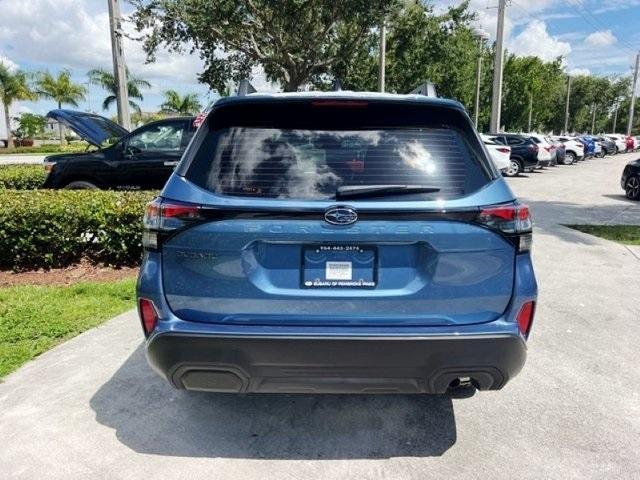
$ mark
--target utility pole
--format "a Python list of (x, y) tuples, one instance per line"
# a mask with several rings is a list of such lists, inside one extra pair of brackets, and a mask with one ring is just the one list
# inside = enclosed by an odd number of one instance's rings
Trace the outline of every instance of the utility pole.
[(119, 0), (108, 0), (113, 63), (116, 88), (116, 94), (118, 117), (118, 123), (127, 130), (131, 129), (130, 123), (129, 102), (126, 69), (122, 43), (122, 38), (121, 17)]
[(84, 82), (84, 84), (86, 87), (87, 96), (86, 94), (87, 102), (87, 112), (91, 113), (92, 109), (91, 108), (91, 104), (90, 89), (91, 83), (89, 82)]
[(595, 123), (596, 110), (596, 106), (594, 102), (592, 105), (592, 114), (591, 131), (591, 135), (595, 134), (594, 133)]
[(636, 94), (635, 96), (636, 87), (638, 76), (638, 72), (640, 61), (640, 52), (636, 56), (634, 76), (631, 93), (631, 97), (629, 115), (628, 123), (627, 128), (627, 136), (630, 136), (633, 125), (634, 113), (635, 102)]
[(531, 132), (532, 126), (532, 118), (533, 100), (533, 96), (531, 92), (529, 95), (529, 104), (528, 123), (528, 132)]
[(616, 133), (616, 129), (618, 112), (619, 105), (617, 101), (616, 101), (614, 113), (613, 126), (612, 133)]
[(499, 0), (495, 58), (494, 63), (493, 92), (492, 99), (491, 122), (490, 129), (493, 134), (499, 132), (501, 123), (501, 109), (502, 91), (503, 69), (504, 49), (503, 51), (504, 31), (505, 13), (507, 0)]
[(483, 47), (484, 41), (488, 38), (488, 34), (482, 29), (478, 29), (475, 31), (475, 35), (478, 39), (478, 54), (476, 74), (476, 92), (475, 96), (474, 117), (474, 122), (476, 129), (478, 128), (480, 107), (480, 95), (481, 83), (482, 61)]
[(568, 76), (567, 85), (566, 102), (565, 109), (564, 134), (568, 134), (569, 124), (569, 106), (570, 102), (571, 82), (571, 76)]
[(379, 55), (379, 67), (378, 88), (379, 92), (385, 92), (385, 68), (386, 46), (386, 28), (384, 18), (380, 25), (380, 32)]

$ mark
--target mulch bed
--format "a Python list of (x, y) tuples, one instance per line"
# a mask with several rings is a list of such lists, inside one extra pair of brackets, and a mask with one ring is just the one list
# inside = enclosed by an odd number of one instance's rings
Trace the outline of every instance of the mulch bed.
[(56, 269), (30, 271), (24, 272), (0, 271), (0, 287), (4, 287), (20, 285), (68, 285), (84, 281), (107, 282), (136, 277), (138, 273), (138, 267), (113, 268), (95, 265), (85, 261), (81, 263), (66, 268)]

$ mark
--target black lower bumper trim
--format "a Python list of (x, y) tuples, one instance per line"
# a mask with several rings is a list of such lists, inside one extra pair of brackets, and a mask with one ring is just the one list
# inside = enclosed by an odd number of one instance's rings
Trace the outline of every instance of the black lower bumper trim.
[(147, 356), (151, 366), (177, 388), (208, 391), (248, 393), (443, 393), (461, 378), (468, 377), (475, 386), (481, 390), (500, 389), (522, 369), (526, 356), (526, 347), (522, 339), (513, 335), (495, 336), (434, 337), (338, 338), (271, 337), (229, 337), (167, 333), (151, 337), (147, 345)]

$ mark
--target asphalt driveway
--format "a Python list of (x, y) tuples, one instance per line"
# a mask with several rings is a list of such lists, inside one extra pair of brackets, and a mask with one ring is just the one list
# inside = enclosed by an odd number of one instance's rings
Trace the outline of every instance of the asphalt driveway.
[(515, 191), (531, 205), (535, 221), (534, 259), (540, 286), (540, 299), (526, 367), (502, 392), (481, 392), (468, 399), (418, 396), (215, 395), (172, 390), (151, 372), (144, 359), (139, 324), (131, 311), (50, 351), (5, 379), (0, 386), (0, 470), (3, 478), (226, 478), (287, 479), (388, 478), (411, 479), (438, 478), (640, 478), (640, 370), (637, 363), (640, 340), (640, 257), (626, 247), (568, 229), (562, 223), (640, 223), (640, 204), (626, 201), (617, 182), (623, 165), (631, 155), (589, 161), (509, 180)]

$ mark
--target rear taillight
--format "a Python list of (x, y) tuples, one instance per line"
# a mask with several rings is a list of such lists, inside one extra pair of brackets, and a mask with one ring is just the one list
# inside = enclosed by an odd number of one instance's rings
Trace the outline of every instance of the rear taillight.
[(530, 331), (534, 316), (535, 310), (535, 302), (531, 301), (523, 304), (517, 316), (517, 321), (520, 332), (526, 337), (528, 336)]
[(501, 147), (497, 148), (497, 151), (503, 153), (510, 153), (511, 151), (511, 149), (506, 147)]
[(536, 152), (538, 152), (539, 148), (537, 144), (530, 144), (528, 147), (529, 150)]
[(142, 326), (146, 336), (147, 336), (155, 329), (158, 319), (158, 315), (155, 306), (152, 301), (146, 298), (140, 298), (138, 304), (139, 315), (141, 320)]
[(531, 250), (532, 240), (532, 223), (529, 208), (525, 204), (513, 204), (499, 205), (482, 208), (475, 221), (484, 226), (500, 232), (516, 245), (519, 252), (525, 252)]
[(158, 249), (162, 239), (172, 232), (176, 230), (180, 229), (193, 222), (204, 219), (201, 206), (194, 204), (189, 204), (165, 200), (160, 198), (156, 198), (147, 205), (143, 221), (144, 229), (142, 242), (145, 249), (152, 250)]

